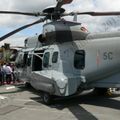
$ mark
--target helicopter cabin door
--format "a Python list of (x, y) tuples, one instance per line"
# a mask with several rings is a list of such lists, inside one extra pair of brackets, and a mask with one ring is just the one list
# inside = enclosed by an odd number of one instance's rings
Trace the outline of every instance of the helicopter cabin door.
[(41, 71), (42, 69), (42, 62), (44, 50), (35, 50), (33, 54), (32, 65), (32, 71)]
[(24, 81), (28, 81), (29, 79), (29, 75), (28, 62), (28, 56), (29, 52), (27, 51), (23, 51), (23, 57), (22, 62), (23, 60), (22, 64), (23, 62), (22, 67), (22, 71), (21, 78), (25, 79), (24, 80)]

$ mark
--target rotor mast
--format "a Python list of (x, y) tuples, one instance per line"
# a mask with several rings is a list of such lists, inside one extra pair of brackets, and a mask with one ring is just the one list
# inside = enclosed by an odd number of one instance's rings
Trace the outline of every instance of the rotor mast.
[(55, 21), (61, 18), (61, 16), (65, 11), (65, 9), (61, 7), (65, 4), (68, 4), (72, 2), (74, 0), (55, 0), (57, 1), (57, 5), (54, 7), (50, 7), (43, 10), (43, 13), (46, 14), (47, 14), (47, 18), (53, 21)]
[(74, 16), (74, 21), (78, 20), (77, 19), (77, 15), (84, 15), (99, 16), (113, 16), (120, 15), (120, 12), (119, 11), (113, 12), (76, 12), (72, 11), (74, 12), (65, 13), (65, 9), (64, 9), (61, 7), (65, 4), (68, 4), (72, 2), (74, 0), (55, 0), (57, 1), (57, 5), (54, 7), (45, 9), (44, 11), (43, 9), (43, 12), (32, 13), (26, 12), (9, 11), (0, 11), (0, 14), (9, 14), (24, 15), (37, 17), (41, 16), (43, 18), (38, 19), (38, 20), (33, 22), (26, 25), (24, 25), (15, 30), (12, 31), (0, 37), (0, 41), (2, 41), (7, 38), (27, 28), (32, 26), (43, 22), (49, 19), (50, 20), (54, 22), (58, 20), (60, 20), (61, 17), (68, 16)]

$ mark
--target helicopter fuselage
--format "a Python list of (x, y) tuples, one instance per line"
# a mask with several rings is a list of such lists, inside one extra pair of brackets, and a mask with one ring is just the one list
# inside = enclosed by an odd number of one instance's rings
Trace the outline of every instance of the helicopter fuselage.
[[(120, 12), (77, 12), (71, 11), (73, 12), (65, 12), (65, 8), (62, 8), (63, 5), (71, 3), (74, 0), (57, 0), (57, 3), (55, 7), (50, 7), (45, 9), (41, 12), (34, 13), (10, 11), (0, 11), (0, 14), (12, 14), (32, 16), (40, 16), (42, 17), (38, 20), (20, 27), (0, 37), (0, 41), (1, 41), (11, 36), (20, 31), (37, 24), (45, 22), (47, 23), (43, 25), (43, 32), (38, 36), (33, 37), (25, 39), (25, 48), (21, 50), (16, 60), (16, 65), (17, 69), (16, 70), (18, 75), (17, 75), (19, 79), (25, 81), (30, 84), (36, 89), (42, 91), (42, 98), (45, 103), (49, 103), (52, 95), (63, 96), (69, 96), (74, 94), (79, 93), (84, 90), (94, 88), (99, 91), (99, 90), (106, 91), (107, 88), (120, 88), (120, 53), (119, 55), (120, 49), (120, 32), (103, 33), (97, 34), (98, 33), (90, 34), (86, 28), (82, 27), (81, 23), (77, 23), (77, 15), (81, 15), (102, 16), (113, 16), (120, 15)], [(74, 16), (74, 20), (73, 22), (62, 19), (66, 16)]]
[(63, 96), (67, 96), (72, 95), (82, 90), (99, 87), (100, 88), (116, 88), (120, 87), (120, 79), (119, 81), (120, 73), (120, 53), (119, 55), (120, 47), (119, 49), (120, 41), (120, 37), (119, 32), (112, 35), (111, 33), (97, 34), (89, 34), (86, 38), (85, 40), (78, 40), (60, 43), (57, 43), (49, 45), (36, 48), (28, 48), (21, 51), (20, 55), (22, 59), (21, 60), (19, 56), (18, 58), (18, 62), (17, 60), (16, 63), (23, 62), (22, 66), (18, 66), (19, 70), (19, 78), (22, 80), (29, 82), (35, 89), (47, 92), (52, 95)]

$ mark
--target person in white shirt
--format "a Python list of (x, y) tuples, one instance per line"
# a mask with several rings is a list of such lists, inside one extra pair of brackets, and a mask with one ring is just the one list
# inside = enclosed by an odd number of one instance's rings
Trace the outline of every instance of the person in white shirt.
[(4, 70), (6, 75), (6, 80), (7, 84), (10, 84), (12, 79), (12, 71), (13, 73), (12, 69), (9, 64), (6, 64), (6, 66), (4, 66)]
[(6, 80), (6, 75), (4, 69), (6, 65), (6, 63), (2, 64), (1, 63), (1, 67), (2, 77), (2, 84), (4, 84)]

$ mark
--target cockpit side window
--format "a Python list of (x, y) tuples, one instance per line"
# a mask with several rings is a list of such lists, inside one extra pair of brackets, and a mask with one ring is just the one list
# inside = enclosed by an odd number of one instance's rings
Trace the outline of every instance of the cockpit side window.
[(23, 67), (27, 66), (27, 64), (28, 52), (25, 52), (23, 58)]
[(54, 52), (52, 56), (52, 63), (57, 63), (58, 59), (58, 52)]
[(24, 54), (23, 53), (19, 53), (16, 59), (15, 64), (17, 68), (22, 68), (23, 66), (23, 58)]
[(50, 54), (51, 53), (47, 52), (44, 54), (43, 61), (43, 67), (47, 68), (49, 65)]
[(85, 51), (83, 50), (78, 50), (75, 52), (74, 59), (74, 67), (77, 69), (84, 69), (85, 65)]
[(31, 66), (31, 62), (32, 56), (33, 55), (29, 54), (27, 60), (27, 66)]

